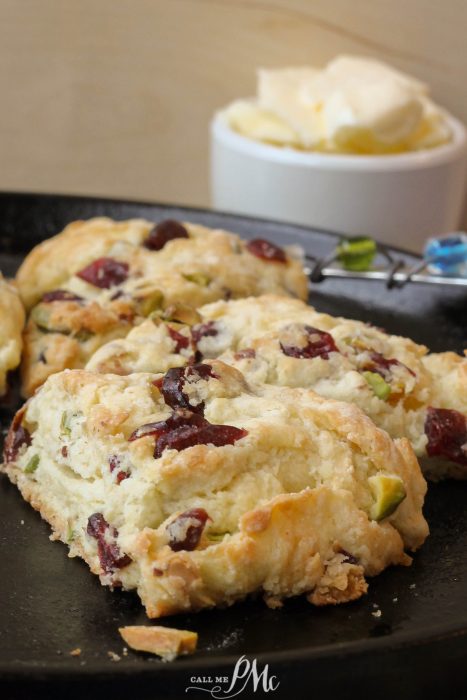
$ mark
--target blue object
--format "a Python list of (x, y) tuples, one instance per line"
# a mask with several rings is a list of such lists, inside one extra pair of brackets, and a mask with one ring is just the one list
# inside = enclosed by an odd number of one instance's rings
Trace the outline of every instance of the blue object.
[(424, 250), (424, 258), (429, 263), (428, 270), (435, 274), (447, 276), (467, 277), (467, 233), (463, 232), (458, 232), (435, 238), (429, 238)]

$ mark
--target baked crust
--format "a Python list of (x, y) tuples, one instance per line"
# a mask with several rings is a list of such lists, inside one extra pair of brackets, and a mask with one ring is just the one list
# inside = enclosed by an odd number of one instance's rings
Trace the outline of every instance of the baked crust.
[(19, 366), (22, 347), (22, 334), (25, 318), (24, 309), (17, 291), (14, 286), (6, 281), (0, 273), (0, 388), (0, 397), (5, 394), (7, 387), (7, 373)]
[[(467, 360), (453, 353), (426, 354), (428, 349), (404, 337), (390, 335), (381, 330), (358, 321), (333, 317), (319, 312), (299, 300), (269, 295), (254, 298), (217, 302), (199, 308), (200, 324), (211, 324), (210, 332), (197, 343), (196, 348), (204, 357), (216, 357), (239, 369), (252, 381), (282, 386), (308, 387), (325, 397), (356, 403), (379, 426), (393, 437), (409, 439), (418, 457), (423, 458), (427, 474), (435, 478), (447, 476), (467, 478), (467, 468), (445, 460), (427, 459), (425, 425), (428, 407), (455, 409), (467, 416)], [(129, 334), (125, 340), (117, 340), (101, 347), (86, 366), (92, 370), (125, 374), (137, 371), (166, 371), (171, 366), (181, 366), (190, 359), (187, 350), (178, 351), (167, 325), (158, 320), (145, 322)], [(305, 325), (331, 334), (337, 352), (329, 352), (327, 357), (304, 358), (287, 355), (281, 345), (290, 345), (300, 350)], [(380, 398), (366, 378), (368, 367), (373, 369), (371, 380), (379, 371), (383, 374), (388, 395)], [(192, 335), (189, 326), (178, 325), (177, 331), (189, 340)], [(372, 353), (379, 355), (381, 366), (372, 367)], [(375, 378), (381, 382), (381, 374)]]
[[(81, 555), (103, 583), (137, 589), (150, 618), (231, 603), (261, 590), (270, 603), (305, 592), (316, 605), (355, 599), (366, 591), (365, 575), (373, 576), (389, 565), (409, 563), (405, 550), (419, 548), (429, 531), (421, 512), (426, 486), (408, 441), (393, 441), (355, 406), (324, 399), (307, 390), (252, 385), (235, 369), (213, 359), (209, 379), (198, 377), (191, 386), (190, 399), (195, 407), (203, 398), (205, 419), (212, 425), (233, 426), (247, 432), (230, 445), (196, 444), (185, 449), (165, 449), (159, 458), (154, 457), (155, 438), (150, 435), (129, 442), (129, 437), (143, 425), (167, 420), (171, 413), (158, 388), (160, 375), (136, 374), (123, 377), (70, 369), (50, 377), (17, 419), (32, 437), (3, 468), (27, 499), (53, 527), (53, 537), (68, 543), (71, 556)], [(403, 484), (405, 499), (379, 522), (369, 517), (375, 500), (368, 478), (391, 474)], [(95, 538), (87, 533), (90, 515), (101, 514), (120, 553), (131, 557), (131, 563), (106, 569)], [(173, 547), (174, 522), (194, 509), (203, 509), (209, 517), (194, 548)], [(126, 472), (122, 481), (108, 465), (117, 464)]]
[(190, 631), (158, 626), (126, 626), (118, 629), (124, 641), (134, 650), (156, 654), (169, 661), (180, 655), (192, 654), (196, 649), (198, 638), (197, 633)]
[[(457, 410), (467, 415), (467, 359), (453, 352), (430, 353), (423, 358), (423, 363), (432, 378), (432, 405), (437, 407)], [(467, 351), (464, 351), (465, 356)]]
[[(151, 313), (169, 308), (178, 302), (195, 307), (225, 297), (234, 298), (271, 292), (307, 298), (307, 280), (300, 260), (288, 254), (284, 262), (265, 261), (249, 252), (245, 242), (235, 234), (188, 223), (183, 224), (188, 237), (171, 239), (159, 250), (149, 250), (144, 244), (155, 224), (137, 219), (119, 222), (104, 217), (71, 223), (62, 233), (36, 246), (26, 258), (18, 271), (17, 282), (21, 296), (30, 314), (25, 336), (25, 356), (23, 364), (23, 394), (28, 397), (50, 374), (62, 369), (82, 367), (96, 349), (112, 339), (125, 336), (134, 325), (138, 325)], [(76, 274), (104, 257), (128, 268), (103, 289), (80, 278)], [(42, 298), (57, 290), (66, 291), (71, 298)]]

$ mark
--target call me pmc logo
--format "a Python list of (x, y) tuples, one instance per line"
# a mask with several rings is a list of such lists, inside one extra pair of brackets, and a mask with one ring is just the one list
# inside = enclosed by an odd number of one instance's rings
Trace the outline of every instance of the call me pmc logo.
[[(239, 695), (247, 689), (256, 693), (258, 690), (265, 693), (274, 692), (279, 687), (280, 683), (275, 675), (269, 675), (269, 666), (267, 663), (263, 669), (259, 672), (256, 658), (250, 661), (243, 656), (237, 660), (231, 677), (227, 676), (192, 676), (189, 681), (193, 684), (186, 688), (185, 692), (194, 691), (200, 691), (209, 693), (214, 700), (225, 700)], [(210, 684), (211, 687), (202, 687)]]

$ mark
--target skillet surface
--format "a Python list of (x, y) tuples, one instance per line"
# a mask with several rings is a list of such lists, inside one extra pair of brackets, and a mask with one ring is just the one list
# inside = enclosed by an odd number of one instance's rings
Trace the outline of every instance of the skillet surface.
[[(270, 610), (259, 600), (250, 600), (226, 610), (216, 610), (165, 619), (162, 623), (199, 632), (199, 648), (196, 654), (168, 664), (148, 655), (132, 653), (123, 656), (118, 626), (147, 623), (136, 594), (106, 590), (79, 559), (67, 559), (65, 545), (48, 542), (49, 528), (3, 476), (0, 480), (0, 676), (3, 698), (41, 697), (102, 698), (103, 694), (127, 698), (130, 693), (137, 698), (227, 697), (236, 662), (243, 654), (261, 670), (266, 663), (276, 689), (267, 693), (268, 698), (299, 698), (326, 693), (327, 697), (350, 698), (362, 693), (378, 699), (393, 698), (467, 697), (467, 510), (467, 483), (447, 482), (430, 486), (425, 510), (432, 534), (409, 568), (392, 568), (371, 582), (368, 596), (349, 605), (316, 609), (301, 599), (289, 600), (282, 610)], [(13, 194), (0, 194), (0, 269), (11, 276), (32, 246), (57, 232), (74, 219), (105, 215), (118, 219), (141, 216), (155, 221), (170, 217), (229, 229), (247, 237), (265, 237), (282, 244), (298, 243), (315, 257), (329, 253), (336, 241), (335, 234), (196, 209), (77, 197)], [(466, 325), (467, 296), (463, 290), (410, 285), (402, 290), (387, 291), (382, 283), (328, 280), (311, 288), (310, 302), (320, 310), (371, 322), (393, 333), (405, 334), (437, 351), (450, 349), (460, 352), (467, 346)], [(266, 696), (261, 680), (255, 693), (253, 679), (243, 679), (229, 692), (241, 698)], [(1, 426), (5, 429), (20, 401), (15, 387), (0, 407)], [(228, 679), (211, 695), (217, 676)], [(413, 261), (415, 257), (397, 250), (397, 256)], [(120, 654), (120, 661), (110, 660), (109, 651)], [(70, 656), (70, 650), (80, 647), (81, 656)]]

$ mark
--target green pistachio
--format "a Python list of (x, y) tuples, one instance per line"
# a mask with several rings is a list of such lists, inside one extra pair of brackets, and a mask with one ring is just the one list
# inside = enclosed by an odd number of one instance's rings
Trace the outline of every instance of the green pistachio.
[(391, 393), (391, 386), (377, 373), (369, 371), (365, 371), (361, 373), (373, 391), (375, 395), (380, 399), (386, 401), (389, 397)]
[(81, 342), (85, 342), (95, 335), (92, 331), (85, 329), (81, 329), (76, 333), (75, 332), (74, 337), (77, 341)]
[(199, 272), (195, 273), (187, 274), (183, 273), (182, 275), (186, 280), (194, 283), (202, 287), (207, 287), (210, 283), (212, 281), (210, 277), (204, 273)]
[(178, 303), (170, 306), (162, 313), (162, 320), (166, 322), (173, 322), (192, 326), (202, 322), (202, 318), (196, 310), (190, 306), (182, 303)]
[(155, 312), (161, 309), (164, 301), (164, 297), (163, 293), (159, 290), (155, 290), (145, 297), (136, 299), (138, 305), (138, 309), (141, 315), (145, 317), (149, 317)]
[(69, 335), (71, 330), (64, 328), (54, 328), (50, 326), (50, 310), (45, 306), (40, 304), (33, 308), (30, 315), (31, 320), (34, 322), (38, 329), (44, 333), (59, 333), (65, 335)]
[(369, 478), (368, 481), (371, 491), (375, 500), (370, 510), (370, 515), (371, 519), (379, 521), (387, 517), (393, 513), (406, 496), (406, 492), (404, 483), (400, 477), (395, 475), (377, 474)]
[(208, 532), (207, 535), (208, 540), (212, 541), (213, 542), (222, 542), (225, 536), (229, 534), (228, 532), (219, 533), (213, 532)]
[(61, 416), (60, 427), (61, 433), (71, 436), (73, 419), (78, 418), (83, 414), (79, 411), (72, 412), (64, 411)]
[(71, 417), (66, 410), (62, 414), (61, 418), (60, 427), (61, 432), (64, 433), (69, 436), (71, 435)]
[(39, 455), (35, 454), (31, 458), (24, 469), (24, 473), (28, 474), (32, 473), (36, 470), (39, 465), (40, 459)]
[(69, 543), (73, 542), (76, 533), (75, 532), (71, 524), (69, 522), (67, 528), (66, 541)]
[(49, 310), (45, 307), (40, 305), (33, 308), (30, 315), (31, 320), (34, 322), (39, 329), (45, 332), (50, 332), (49, 323), (50, 315)]

